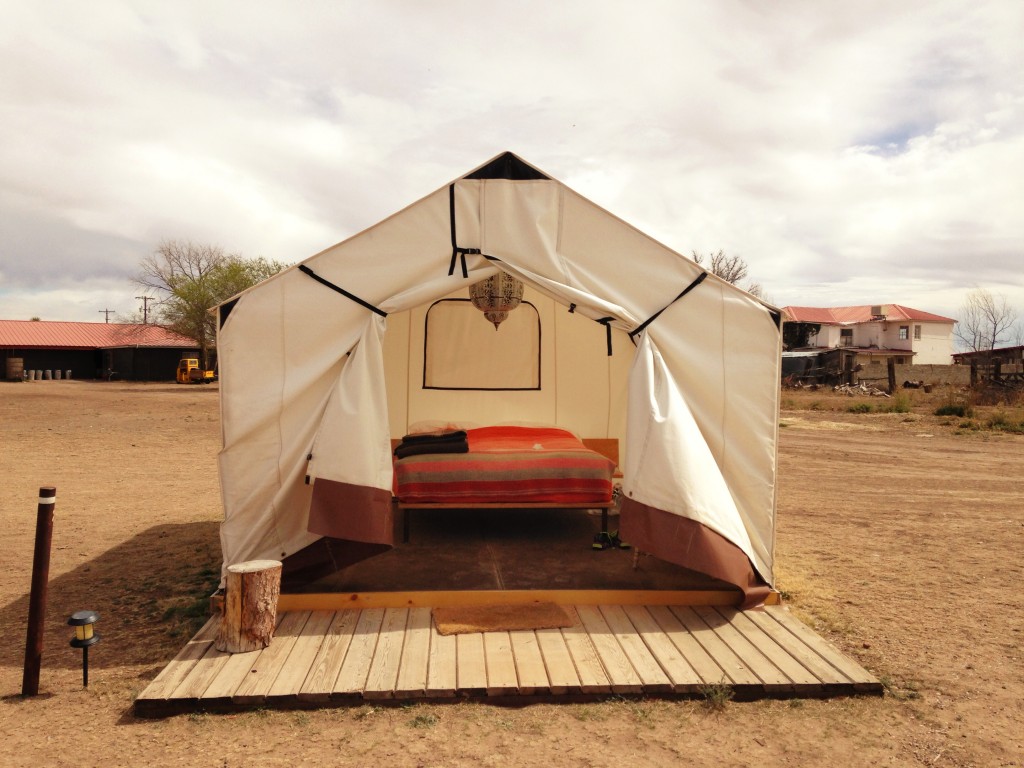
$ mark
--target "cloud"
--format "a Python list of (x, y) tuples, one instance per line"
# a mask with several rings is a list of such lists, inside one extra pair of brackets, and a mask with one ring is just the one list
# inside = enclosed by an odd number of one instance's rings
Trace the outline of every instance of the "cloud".
[(113, 3), (68, 6), (58, 16), (40, 5), (15, 4), (0, 32), (0, 317), (13, 309), (10, 291), (42, 305), (61, 291), (96, 292), (81, 305), (61, 295), (51, 306), (67, 319), (95, 319), (86, 304), (108, 303), (109, 280), (124, 279), (123, 296), (131, 297), (137, 263), (165, 237), (210, 242), (247, 255), (294, 262), (355, 233), (508, 148), (681, 253), (725, 250), (745, 257), (752, 275), (779, 304), (901, 303), (948, 314), (975, 283), (1006, 292), (1024, 308), (1024, 283), (1017, 267), (1024, 241), (1019, 180), (1024, 172), (1023, 7), (1009, 2), (872, 3), (857, 6), (795, 2), (779, 7), (740, 1), (700, 4), (641, 0), (631, 4), (521, 2), (512, 5), (444, 0), (434, 3), (160, 4), (140, 10)]

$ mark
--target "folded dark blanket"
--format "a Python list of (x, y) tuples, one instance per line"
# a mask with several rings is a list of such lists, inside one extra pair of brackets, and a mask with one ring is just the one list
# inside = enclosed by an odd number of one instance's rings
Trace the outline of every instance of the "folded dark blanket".
[(404, 436), (394, 452), (396, 458), (403, 458), (410, 455), (448, 453), (468, 453), (468, 438), (466, 430), (453, 430), (451, 431), (414, 434)]
[(464, 430), (454, 430), (452, 431), (442, 432), (420, 433), (403, 436), (401, 444), (448, 442), (466, 442), (468, 433)]
[(417, 442), (409, 444), (403, 443), (396, 447), (394, 454), (399, 459), (412, 455), (427, 454), (445, 454), (468, 453), (468, 441), (464, 438), (460, 441)]

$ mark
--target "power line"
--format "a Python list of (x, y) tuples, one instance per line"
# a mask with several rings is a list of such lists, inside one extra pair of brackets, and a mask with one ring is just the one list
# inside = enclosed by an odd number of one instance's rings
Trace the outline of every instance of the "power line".
[(153, 297), (145, 296), (137, 296), (136, 299), (143, 301), (143, 305), (144, 324), (148, 324), (148, 302), (157, 300)]

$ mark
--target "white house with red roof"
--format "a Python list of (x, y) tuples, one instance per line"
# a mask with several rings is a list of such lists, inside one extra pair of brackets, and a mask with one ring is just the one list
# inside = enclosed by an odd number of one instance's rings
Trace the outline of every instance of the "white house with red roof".
[(851, 348), (857, 352), (857, 362), (863, 364), (882, 363), (892, 356), (896, 364), (951, 364), (953, 351), (953, 330), (956, 320), (896, 304), (824, 308), (787, 306), (783, 308), (784, 322), (803, 323), (820, 326), (818, 332), (809, 336), (809, 346), (820, 349)]

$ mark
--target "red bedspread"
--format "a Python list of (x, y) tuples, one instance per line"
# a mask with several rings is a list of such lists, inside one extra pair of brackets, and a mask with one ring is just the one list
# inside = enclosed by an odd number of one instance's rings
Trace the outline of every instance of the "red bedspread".
[(555, 428), (496, 426), (468, 430), (469, 452), (460, 454), (427, 454), (408, 456), (395, 462), (395, 495), (401, 502), (410, 503), (581, 503), (607, 503), (611, 498), (615, 464), (604, 456), (587, 448), (570, 432)]

